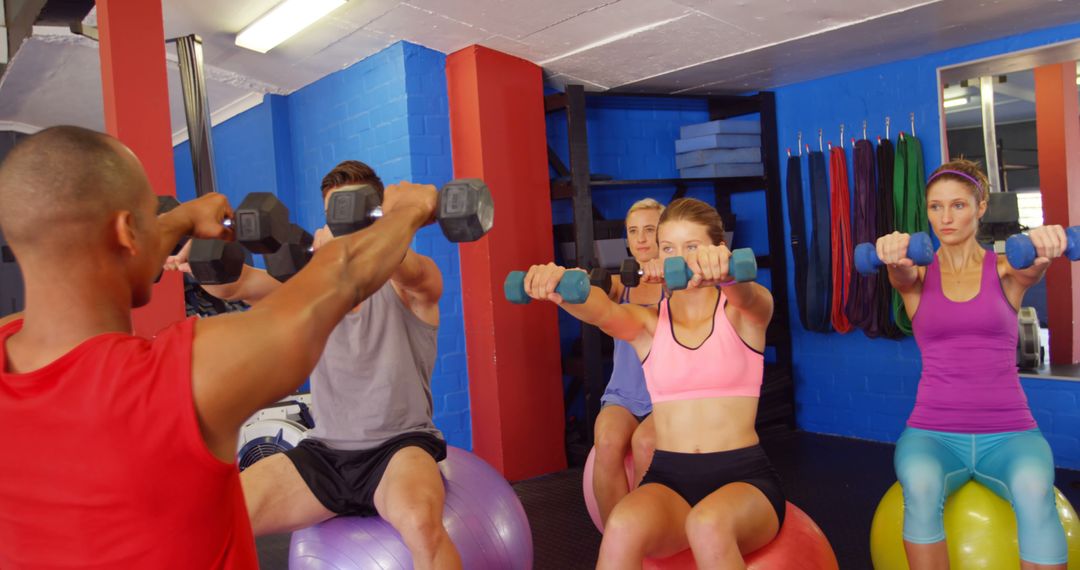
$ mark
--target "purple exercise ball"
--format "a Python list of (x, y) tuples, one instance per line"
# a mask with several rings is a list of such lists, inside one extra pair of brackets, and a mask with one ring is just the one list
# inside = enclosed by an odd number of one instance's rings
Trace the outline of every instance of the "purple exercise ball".
[[(514, 491), (501, 474), (475, 455), (459, 448), (448, 447), (446, 459), (438, 464), (446, 484), (446, 502), (443, 515), (443, 524), (461, 556), (464, 569), (528, 570), (532, 568), (533, 548), (530, 528), (523, 508)], [(413, 567), (411, 555), (396, 531), (380, 517), (339, 517), (293, 533), (290, 546), (289, 569), (345, 570), (350, 569), (407, 570)]]

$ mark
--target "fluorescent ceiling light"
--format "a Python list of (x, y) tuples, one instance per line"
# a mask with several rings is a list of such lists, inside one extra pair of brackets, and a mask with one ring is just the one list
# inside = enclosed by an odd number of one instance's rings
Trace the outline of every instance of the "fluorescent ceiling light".
[(950, 108), (965, 105), (969, 102), (967, 97), (958, 97), (960, 98), (948, 99), (944, 100), (943, 103), (944, 108)]
[(345, 4), (347, 0), (285, 0), (248, 26), (237, 35), (235, 42), (237, 46), (264, 53), (296, 34), (337, 8)]

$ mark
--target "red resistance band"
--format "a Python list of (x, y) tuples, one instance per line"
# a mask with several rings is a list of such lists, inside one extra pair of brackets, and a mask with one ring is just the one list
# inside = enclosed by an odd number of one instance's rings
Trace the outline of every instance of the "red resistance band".
[(853, 246), (851, 242), (850, 197), (845, 150), (834, 146), (831, 150), (830, 163), (831, 210), (832, 280), (831, 322), (834, 329), (841, 334), (849, 332), (853, 327), (845, 314), (845, 305), (847, 301), (853, 260)]

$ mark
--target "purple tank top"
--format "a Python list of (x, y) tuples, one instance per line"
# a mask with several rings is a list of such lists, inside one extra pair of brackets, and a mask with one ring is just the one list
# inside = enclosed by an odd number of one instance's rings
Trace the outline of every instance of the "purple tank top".
[(979, 293), (967, 302), (954, 302), (945, 297), (942, 288), (939, 262), (936, 255), (926, 272), (919, 306), (913, 321), (914, 336), (921, 352), (923, 366), (914, 409), (908, 421), (909, 426), (922, 429), (960, 433), (992, 433), (1027, 430), (1037, 427), (1019, 380), (1016, 363), (1016, 349), (1018, 334), (1017, 314), (1005, 296), (997, 271), (997, 257), (988, 250), (985, 255)]
[[(614, 339), (613, 371), (601, 400), (604, 403), (616, 404), (625, 407), (633, 414), (637, 416), (645, 416), (652, 412), (652, 403), (647, 388), (641, 361), (632, 345), (625, 341)], [(620, 302), (624, 304), (630, 303), (630, 293), (631, 287), (626, 287)], [(660, 300), (665, 296), (661, 291)]]

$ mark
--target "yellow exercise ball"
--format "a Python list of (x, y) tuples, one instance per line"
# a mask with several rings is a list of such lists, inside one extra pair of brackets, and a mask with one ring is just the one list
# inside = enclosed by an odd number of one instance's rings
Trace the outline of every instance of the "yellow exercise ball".
[[(979, 483), (970, 480), (945, 501), (944, 523), (951, 570), (985, 570), (1014, 569), (1020, 566), (1016, 519), (1010, 504)], [(894, 483), (881, 500), (874, 514), (870, 535), (872, 564), (875, 570), (909, 570), (903, 545), (903, 498), (900, 483)], [(1066, 533), (1068, 557), (1067, 570), (1080, 570), (1080, 522), (1073, 507), (1055, 487), (1056, 506)]]

